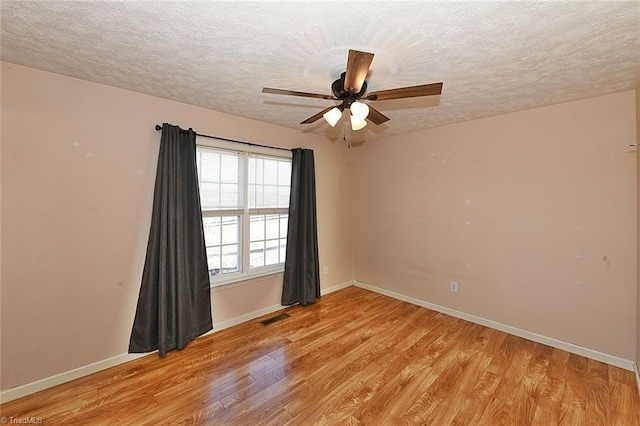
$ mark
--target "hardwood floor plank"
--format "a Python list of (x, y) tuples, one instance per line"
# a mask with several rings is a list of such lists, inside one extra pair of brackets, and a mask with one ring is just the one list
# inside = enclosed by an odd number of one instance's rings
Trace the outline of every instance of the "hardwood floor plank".
[(574, 406), (582, 411), (586, 410), (587, 388), (587, 381), (586, 381), (588, 369), (587, 370), (588, 360), (585, 358), (571, 353), (569, 356), (565, 378), (565, 382), (566, 386), (563, 398), (565, 402)]
[(632, 387), (614, 380), (610, 394), (612, 418), (610, 424), (622, 425), (631, 424), (640, 424), (640, 400), (634, 393), (635, 388)]
[(551, 348), (545, 345), (536, 343), (526, 371), (522, 379), (522, 382), (514, 399), (513, 405), (507, 421), (512, 424), (516, 422), (527, 425), (529, 425), (533, 423), (538, 401), (542, 393), (550, 356)]
[(560, 422), (561, 406), (562, 400), (565, 390), (565, 386), (563, 381), (546, 376), (544, 379), (542, 386), (541, 394), (538, 400), (532, 424), (549, 425), (558, 425)]
[[(586, 425), (586, 419), (585, 410), (581, 406), (574, 404), (570, 402), (565, 404), (564, 401), (561, 405), (560, 416), (560, 420), (559, 424), (562, 426)], [(616, 424), (615, 422), (610, 424)]]
[[(323, 297), (311, 306), (294, 306), (198, 339), (181, 351), (172, 351), (162, 360), (155, 354), (1, 405), (2, 417), (41, 417), (44, 424), (84, 425), (312, 425), (533, 425), (640, 425), (640, 403), (633, 373), (608, 365), (351, 286)], [(285, 311), (290, 317), (266, 326), (259, 322)]]
[[(351, 351), (338, 361), (340, 368), (337, 370), (328, 365), (319, 371), (310, 373), (309, 380), (323, 400), (328, 400), (324, 410), (320, 410), (320, 414), (312, 412), (317, 410), (307, 408), (307, 412), (302, 412), (300, 416), (322, 416), (328, 411), (336, 411), (342, 409), (341, 401), (349, 401), (351, 395), (346, 395), (353, 387), (353, 376), (373, 377), (380, 370), (379, 363), (389, 352), (393, 352), (393, 343), (406, 340), (405, 333), (394, 333), (390, 326), (376, 333), (376, 339), (363, 344)], [(290, 404), (286, 409), (291, 412), (299, 412), (300, 408)], [(298, 400), (297, 406), (309, 406), (306, 401)], [(319, 395), (313, 395), (315, 399)], [(414, 335), (415, 331), (409, 334)]]
[(628, 386), (636, 386), (636, 381), (633, 373), (628, 375), (629, 372), (620, 368), (611, 365), (607, 365), (610, 380), (618, 382), (624, 384)]
[(536, 344), (533, 342), (510, 335), (507, 335), (498, 349), (491, 363), (487, 369), (502, 378), (502, 379), (485, 411), (480, 419), (480, 424), (508, 424), (509, 416), (514, 402), (522, 385), (522, 380), (526, 372)]
[(477, 425), (487, 426), (506, 425), (510, 410), (510, 406), (504, 402), (498, 399), (492, 397), (489, 401), (478, 421)]
[(472, 390), (467, 392), (463, 402), (452, 421), (451, 424), (456, 425), (472, 425), (479, 424), (484, 411), (501, 381), (501, 378), (485, 369), (480, 378)]
[[(443, 346), (430, 348), (430, 354), (423, 359), (432, 367), (432, 372), (426, 383), (430, 386), (422, 390), (406, 413), (400, 419), (403, 423), (424, 424), (437, 421), (438, 415), (450, 415), (446, 409), (455, 398), (448, 399), (449, 392), (455, 393), (455, 390), (461, 388), (457, 383), (462, 381), (462, 377), (472, 355), (475, 351), (465, 351), (463, 347), (455, 349), (456, 334), (469, 336), (469, 332), (477, 329), (477, 325), (468, 325), (463, 322), (454, 335), (448, 331), (439, 337), (436, 342), (445, 342)], [(470, 339), (465, 346), (474, 344)], [(461, 403), (457, 400), (456, 404)]]
[(475, 411), (475, 407), (480, 407), (479, 402), (483, 399), (477, 398), (474, 405), (473, 394), (469, 396), (469, 389), (477, 389), (476, 387), (481, 381), (483, 374), (491, 359), (488, 355), (481, 351), (467, 353), (469, 357), (459, 358), (453, 363), (459, 363), (460, 373), (450, 389), (446, 390), (442, 388), (438, 391), (442, 399), (438, 407), (438, 412), (428, 419), (432, 424), (450, 424), (454, 423), (463, 424), (469, 424), (469, 419), (474, 417)]
[(587, 362), (587, 373), (589, 378), (589, 382), (587, 386), (586, 405), (585, 413), (589, 424), (604, 424), (608, 419), (612, 418), (609, 382), (608, 366), (603, 363), (589, 359)]

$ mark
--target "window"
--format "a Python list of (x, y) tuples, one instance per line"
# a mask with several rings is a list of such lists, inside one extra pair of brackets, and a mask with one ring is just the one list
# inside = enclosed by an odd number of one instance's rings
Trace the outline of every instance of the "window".
[(211, 284), (215, 286), (283, 270), (285, 258), (291, 171), (291, 159), (284, 157), (201, 146), (197, 147), (197, 163), (206, 247)]

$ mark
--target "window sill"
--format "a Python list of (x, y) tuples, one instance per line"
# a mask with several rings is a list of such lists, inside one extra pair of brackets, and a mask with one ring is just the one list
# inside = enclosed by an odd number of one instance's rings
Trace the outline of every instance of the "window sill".
[(214, 282), (210, 277), (210, 287), (212, 290), (217, 289), (222, 290), (251, 284), (271, 276), (280, 274), (281, 276), (284, 272), (284, 268), (277, 269), (271, 269), (265, 270), (248, 275), (235, 276), (217, 280)]

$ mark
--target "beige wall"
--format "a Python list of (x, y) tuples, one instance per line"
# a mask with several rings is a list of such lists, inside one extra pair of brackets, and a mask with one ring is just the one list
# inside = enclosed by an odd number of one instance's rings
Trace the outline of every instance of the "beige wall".
[[(320, 260), (331, 271), (321, 279), (323, 289), (354, 279), (513, 326), (628, 359), (640, 357), (637, 315), (637, 253), (636, 156), (626, 148), (636, 137), (636, 116), (640, 102), (640, 91), (617, 94), (370, 141), (350, 150), (320, 137), (132, 92), (2, 63), (1, 244), (1, 390), (22, 385), (126, 352), (141, 276), (147, 240), (159, 137), (153, 125), (166, 121), (209, 134), (287, 147), (302, 146), (316, 150)], [(211, 291), (215, 324), (280, 303), (281, 274)], [(452, 279), (460, 284), (458, 294), (448, 292)]]
[[(1, 338), (2, 363), (1, 388), (5, 390), (126, 353), (141, 277), (150, 221), (153, 189), (160, 134), (154, 130), (155, 123), (170, 122), (203, 133), (279, 146), (313, 148), (316, 154), (320, 263), (329, 267), (329, 274), (322, 276), (322, 288), (350, 281), (351, 275), (350, 218), (345, 212), (350, 202), (350, 151), (342, 144), (331, 144), (325, 138), (115, 88), (3, 63), (2, 68), (2, 157), (1, 161), (2, 205)], [(280, 303), (282, 274), (212, 291), (214, 323), (220, 323)]]
[[(354, 206), (353, 211), (354, 279), (359, 281), (529, 331), (630, 360), (636, 357), (636, 225), (636, 157), (628, 145), (635, 137), (635, 91), (616, 94), (369, 141), (354, 150)], [(450, 281), (458, 281), (458, 293), (449, 292)]]

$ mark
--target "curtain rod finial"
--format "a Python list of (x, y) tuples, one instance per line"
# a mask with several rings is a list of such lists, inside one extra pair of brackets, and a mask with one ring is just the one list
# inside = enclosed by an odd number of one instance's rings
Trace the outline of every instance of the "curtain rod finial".
[(155, 130), (158, 131), (162, 129), (162, 126), (161, 126), (157, 124), (155, 126)]

